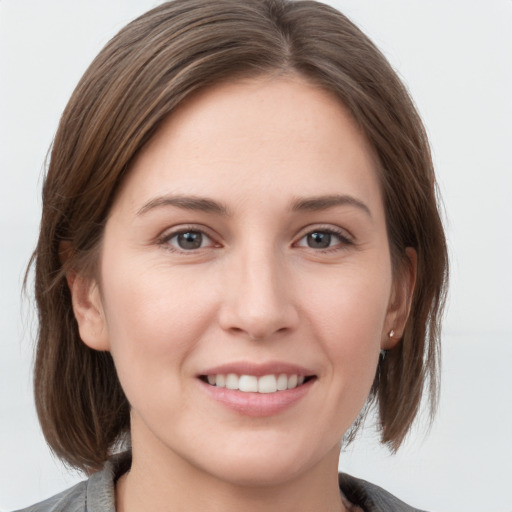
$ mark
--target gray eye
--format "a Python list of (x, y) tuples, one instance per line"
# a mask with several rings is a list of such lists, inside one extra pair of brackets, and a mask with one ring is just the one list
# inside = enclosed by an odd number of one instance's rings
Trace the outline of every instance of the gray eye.
[(190, 250), (197, 249), (201, 247), (203, 243), (203, 233), (196, 231), (188, 231), (190, 232), (181, 233), (175, 236), (176, 242), (180, 249), (186, 250)]
[(308, 247), (313, 248), (317, 248), (321, 249), (330, 247), (331, 243), (332, 234), (328, 232), (314, 232), (307, 235), (307, 243)]

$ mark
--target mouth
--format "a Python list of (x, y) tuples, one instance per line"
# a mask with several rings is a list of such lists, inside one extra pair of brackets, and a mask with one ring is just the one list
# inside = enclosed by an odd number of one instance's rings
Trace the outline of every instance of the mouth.
[(238, 391), (245, 393), (254, 393), (269, 394), (282, 392), (300, 387), (316, 378), (314, 375), (286, 374), (288, 373), (271, 374), (259, 376), (246, 374), (240, 375), (233, 373), (217, 373), (215, 374), (203, 375), (199, 376), (201, 380), (213, 387), (222, 388)]

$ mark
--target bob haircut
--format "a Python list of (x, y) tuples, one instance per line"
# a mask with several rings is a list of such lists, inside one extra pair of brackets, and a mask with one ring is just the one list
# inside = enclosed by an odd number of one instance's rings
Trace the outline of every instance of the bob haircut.
[(437, 205), (437, 189), (426, 132), (407, 91), (383, 55), (363, 33), (341, 13), (326, 5), (308, 0), (175, 0), (158, 6), (127, 25), (102, 50), (80, 80), (64, 112), (52, 146), (50, 160), (43, 187), (43, 207), (39, 241), (31, 261), (35, 267), (35, 292), (39, 321), (34, 380), (37, 411), (46, 440), (57, 456), (72, 466), (88, 472), (99, 468), (129, 435), (129, 405), (118, 380), (110, 353), (90, 350), (80, 339), (66, 280), (68, 273), (79, 272), (93, 277), (101, 250), (102, 236), (110, 208), (135, 156), (178, 105), (197, 91), (220, 82), (260, 76), (296, 75), (332, 93), (344, 104), (374, 150), (384, 202), (393, 273), (402, 272), (407, 264), (406, 247), (413, 247), (417, 253), (417, 278), (409, 318), (401, 340), (393, 349), (382, 354), (367, 405), (377, 404), (382, 441), (393, 450), (398, 449), (417, 413), (425, 390), (432, 415), (437, 404), (440, 322), (444, 304), (448, 266), (445, 237)]

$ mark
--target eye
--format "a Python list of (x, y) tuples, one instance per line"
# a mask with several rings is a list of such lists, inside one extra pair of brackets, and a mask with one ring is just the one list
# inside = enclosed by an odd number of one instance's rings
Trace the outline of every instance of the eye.
[(180, 251), (192, 251), (208, 247), (211, 247), (215, 245), (212, 239), (202, 231), (189, 229), (190, 230), (184, 230), (172, 233), (164, 237), (161, 242), (162, 244), (166, 244), (170, 249)]
[(318, 230), (311, 231), (302, 237), (295, 245), (299, 247), (305, 247), (313, 249), (329, 249), (352, 244), (351, 240), (346, 236), (332, 229), (316, 229)]

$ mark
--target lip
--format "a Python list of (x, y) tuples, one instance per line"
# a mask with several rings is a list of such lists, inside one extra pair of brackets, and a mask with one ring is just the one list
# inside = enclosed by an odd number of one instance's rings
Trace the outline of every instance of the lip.
[[(308, 393), (316, 381), (315, 373), (304, 367), (282, 362), (275, 362), (264, 364), (257, 364), (245, 362), (239, 362), (225, 364), (209, 368), (197, 376), (200, 384), (209, 397), (222, 405), (238, 414), (251, 417), (266, 417), (280, 414), (300, 402)], [(209, 375), (227, 374), (234, 373), (238, 375), (251, 375), (259, 377), (266, 375), (284, 373), (307, 377), (313, 377), (300, 386), (295, 388), (273, 393), (260, 393), (244, 392), (213, 386), (204, 381), (201, 377)]]
[(304, 367), (288, 363), (278, 361), (261, 364), (246, 362), (238, 362), (228, 363), (206, 369), (198, 374), (198, 377), (202, 376), (233, 373), (239, 375), (252, 375), (258, 377), (266, 375), (285, 373), (290, 375), (295, 373), (299, 376), (314, 376), (315, 372)]

